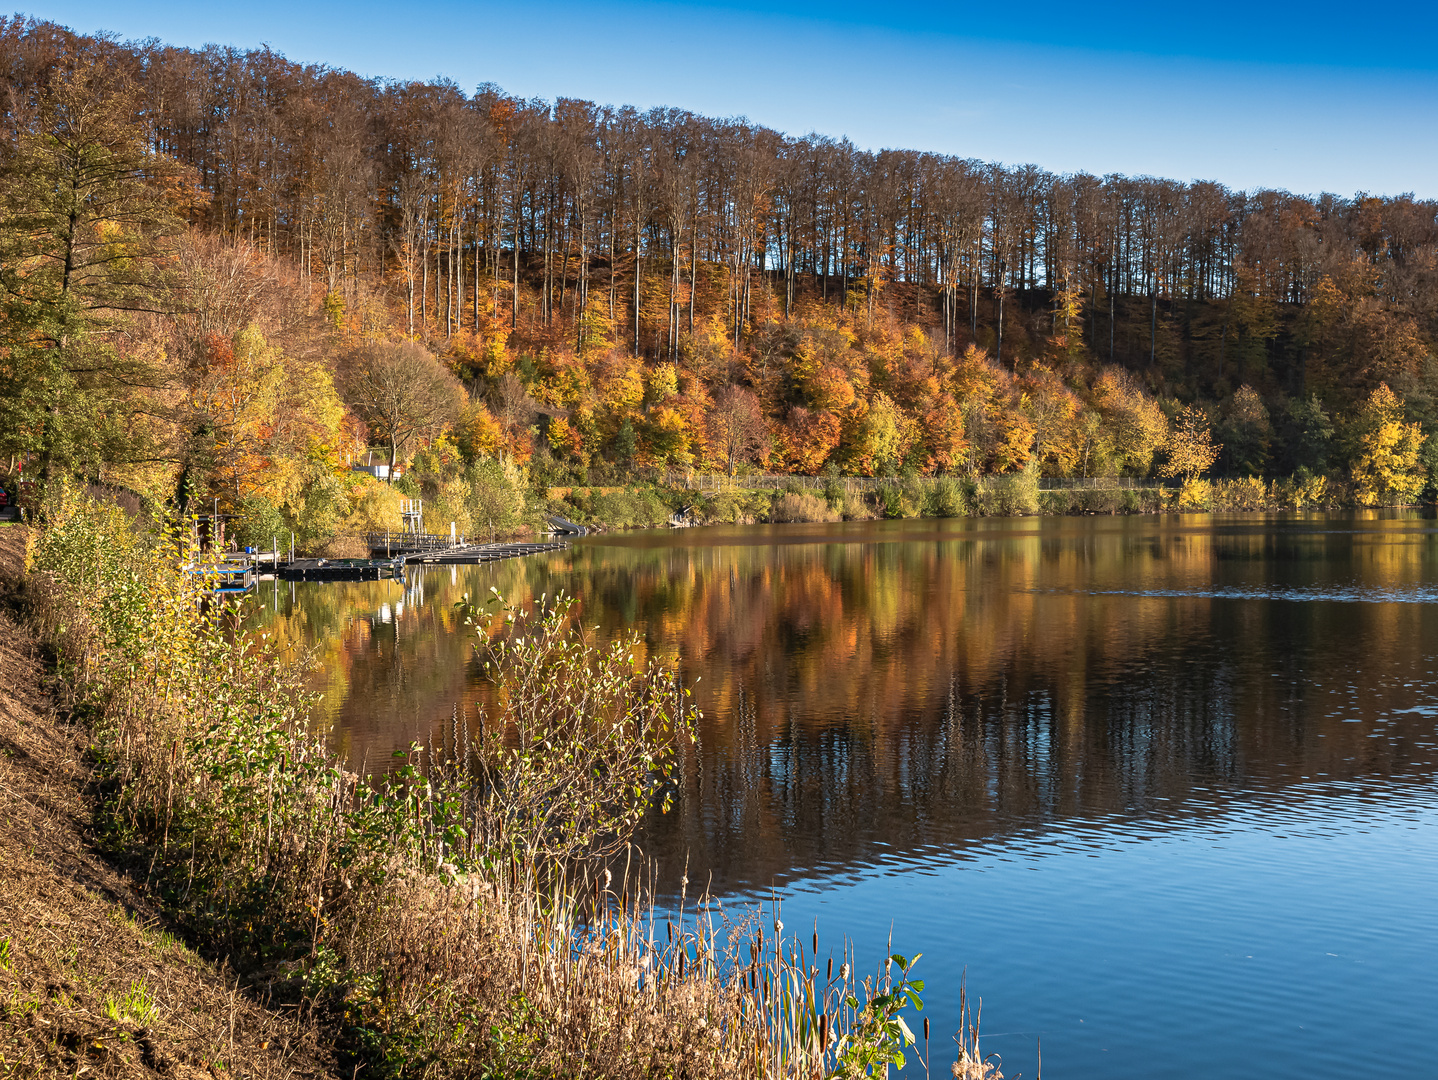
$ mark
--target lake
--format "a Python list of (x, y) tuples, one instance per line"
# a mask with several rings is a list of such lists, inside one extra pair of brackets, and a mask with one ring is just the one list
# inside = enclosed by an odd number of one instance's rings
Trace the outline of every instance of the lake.
[(937, 1069), (963, 981), (983, 1004), (983, 1050), (1002, 1054), (1004, 1075), (1035, 1076), (1039, 1043), (1046, 1075), (1057, 1078), (1335, 1077), (1369, 1069), (1388, 1075), (1433, 1075), (1431, 1033), (1438, 1002), (1438, 523), (1413, 513), (1285, 516), (973, 519), (712, 528), (588, 537), (562, 552), (483, 567), (429, 567), (401, 582), (261, 586), (253, 618), (283, 640), (318, 648), (319, 723), (351, 762), (382, 766), (397, 748), (444, 738), (457, 703), (471, 710), (485, 692), (452, 606), (461, 595), (573, 593), (605, 636), (638, 628), (650, 654), (676, 658), (705, 715), (676, 809), (647, 823), (641, 841), (669, 887), (684, 870), (730, 904), (778, 896), (790, 931), (819, 926), (822, 946), (852, 941), (862, 965), (876, 964), (891, 932), (896, 952), (922, 952)]

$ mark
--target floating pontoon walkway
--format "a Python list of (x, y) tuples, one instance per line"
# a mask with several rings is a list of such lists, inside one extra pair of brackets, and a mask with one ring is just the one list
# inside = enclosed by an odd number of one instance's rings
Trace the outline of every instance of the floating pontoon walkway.
[(561, 542), (516, 542), (480, 543), (462, 538), (456, 539), (450, 536), (418, 533), (369, 533), (365, 538), (373, 558), (400, 559), (406, 562), (469, 563), (485, 562), (562, 549), (567, 545)]
[(351, 559), (301, 559), (279, 563), (275, 569), (275, 574), (280, 580), (297, 581), (369, 581), (390, 578), (403, 578), (404, 560), (399, 558), (384, 561)]
[(568, 546), (562, 542), (511, 543), (478, 544), (458, 545), (443, 549), (433, 549), (404, 555), (404, 561), (411, 564), (478, 564), (552, 551), (562, 550)]
[(479, 564), (563, 549), (568, 545), (558, 542), (473, 544), (452, 542), (445, 538), (443, 544), (430, 543), (434, 538), (402, 534), (387, 536), (380, 534), (368, 538), (372, 550), (389, 548), (388, 558), (367, 560), (353, 559), (305, 559), (277, 563), (275, 575), (283, 580), (304, 581), (361, 581), (403, 577), (406, 564)]

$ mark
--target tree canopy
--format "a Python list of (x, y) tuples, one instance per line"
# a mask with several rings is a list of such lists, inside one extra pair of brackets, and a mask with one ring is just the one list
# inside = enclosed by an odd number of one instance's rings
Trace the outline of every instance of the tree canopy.
[(341, 367), (340, 382), (345, 399), (368, 424), (371, 434), (390, 446), (389, 475), (393, 477), (400, 450), (416, 437), (436, 435), (457, 422), (465, 410), (466, 396), (456, 377), (427, 350), (414, 342), (363, 344)]
[(1438, 203), (1411, 198), (1231, 190), (1215, 182), (1044, 171), (910, 149), (869, 150), (818, 133), (798, 136), (690, 112), (511, 97), (496, 87), (370, 79), (259, 49), (183, 48), (75, 34), (50, 22), (0, 18), (0, 452), (33, 468), (109, 474), (144, 490), (193, 492), (232, 506), (330, 507), (339, 521), (365, 503), (348, 466), (378, 443), (394, 465), (423, 453), (431, 500), (479, 473), (541, 492), (550, 487), (686, 469), (875, 475), (1029, 473), (1076, 477), (1331, 474), (1370, 501), (1406, 500), (1431, 487), (1438, 464)]

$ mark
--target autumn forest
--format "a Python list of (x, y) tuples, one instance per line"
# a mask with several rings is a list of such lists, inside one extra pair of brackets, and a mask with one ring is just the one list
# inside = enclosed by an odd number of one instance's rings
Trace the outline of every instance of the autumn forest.
[(1050, 172), (905, 149), (866, 150), (829, 135), (787, 135), (735, 118), (509, 97), (497, 87), (384, 81), (260, 51), (125, 42), (19, 17), (0, 21), (0, 284), (0, 463), (11, 479), (78, 475), (161, 501), (203, 499), (248, 519), (257, 538), (290, 528), (309, 546), (397, 520), (399, 498), (423, 494), (450, 520), (519, 523), (558, 490), (662, 482), (681, 474), (895, 477), (1171, 477), (1192, 488), (1206, 477), (1291, 482), (1314, 502), (1407, 503), (1431, 493), (1438, 461), (1438, 203), (1413, 198), (1231, 190), (1216, 182)]

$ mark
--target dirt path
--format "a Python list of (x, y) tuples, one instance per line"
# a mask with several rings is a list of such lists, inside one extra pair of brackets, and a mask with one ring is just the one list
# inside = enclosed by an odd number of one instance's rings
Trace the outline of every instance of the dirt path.
[(166, 933), (160, 914), (119, 870), (95, 850), (91, 837), (86, 733), (60, 715), (47, 691), (41, 651), (21, 616), (20, 598), (25, 532), (22, 526), (0, 524), (0, 1077), (327, 1077), (332, 1069), (311, 1028), (292, 1010), (266, 1008), (237, 987), (236, 979)]

